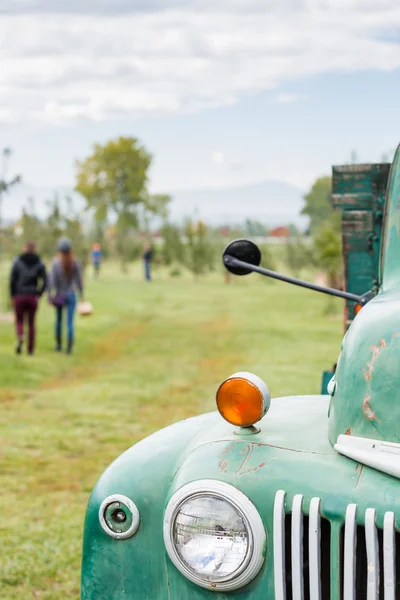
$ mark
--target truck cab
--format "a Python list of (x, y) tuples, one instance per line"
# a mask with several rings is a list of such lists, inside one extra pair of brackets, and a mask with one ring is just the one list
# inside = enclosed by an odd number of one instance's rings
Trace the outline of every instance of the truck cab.
[[(329, 394), (271, 398), (266, 383), (252, 373), (234, 373), (217, 388), (217, 411), (176, 423), (144, 439), (120, 456), (100, 477), (89, 500), (84, 529), (81, 600), (183, 600), (187, 599), (284, 600), (400, 600), (400, 171), (400, 149), (396, 152), (390, 174), (376, 289), (352, 321), (343, 340), (335, 376), (329, 384)], [(253, 245), (247, 245), (242, 256), (232, 246), (225, 264), (240, 276), (252, 271), (261, 271), (259, 250)]]
[[(344, 275), (344, 282), (346, 290), (351, 293), (361, 295), (368, 289), (377, 294), (380, 279), (379, 272), (383, 219), (390, 166), (387, 162), (378, 164), (362, 164), (335, 166), (332, 169), (332, 194), (331, 199), (333, 208), (341, 212), (342, 240)], [(344, 314), (344, 331), (348, 330), (360, 307), (353, 301), (346, 300)], [(336, 369), (336, 363), (333, 369), (323, 372), (321, 390), (322, 395), (327, 393), (327, 386)]]

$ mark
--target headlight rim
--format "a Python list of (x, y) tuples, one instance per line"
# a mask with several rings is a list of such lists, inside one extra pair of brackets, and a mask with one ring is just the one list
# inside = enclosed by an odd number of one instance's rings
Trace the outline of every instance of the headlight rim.
[[(241, 491), (233, 485), (217, 480), (198, 480), (184, 485), (175, 492), (169, 501), (165, 511), (163, 529), (165, 547), (172, 562), (175, 566), (186, 578), (202, 588), (218, 591), (232, 591), (242, 588), (253, 580), (260, 570), (265, 560), (265, 549), (267, 537), (266, 531), (260, 515), (257, 509), (250, 499)], [(238, 573), (223, 580), (213, 582), (203, 579), (188, 568), (182, 561), (173, 541), (173, 529), (177, 513), (184, 502), (190, 498), (203, 495), (214, 495), (229, 503), (239, 512), (245, 523), (249, 538), (249, 546), (248, 555), (242, 564)]]
[[(110, 537), (117, 540), (125, 540), (135, 535), (139, 528), (140, 524), (140, 513), (135, 503), (128, 497), (122, 494), (112, 494), (103, 500), (99, 508), (98, 516), (101, 527), (106, 534)], [(127, 531), (118, 533), (111, 530), (106, 521), (105, 514), (107, 507), (114, 502), (119, 502), (128, 508), (132, 516), (132, 523)]]

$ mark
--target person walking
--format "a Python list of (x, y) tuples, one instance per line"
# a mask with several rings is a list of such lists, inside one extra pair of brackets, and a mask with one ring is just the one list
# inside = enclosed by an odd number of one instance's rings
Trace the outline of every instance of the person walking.
[(57, 255), (52, 264), (51, 270), (48, 283), (48, 293), (50, 303), (54, 305), (56, 310), (55, 336), (56, 338), (56, 351), (61, 351), (62, 347), (62, 323), (64, 308), (67, 316), (67, 346), (66, 351), (68, 355), (72, 352), (74, 341), (74, 320), (78, 291), (83, 301), (83, 285), (81, 264), (75, 257), (72, 251), (72, 242), (67, 238), (61, 238), (58, 243), (57, 248)]
[(144, 266), (145, 278), (147, 281), (151, 281), (151, 263), (153, 258), (154, 252), (152, 246), (149, 244), (145, 247), (143, 255)]
[(99, 275), (101, 263), (102, 256), (101, 247), (99, 243), (94, 243), (92, 247), (92, 262), (94, 273), (94, 278), (97, 279)]
[(21, 354), (24, 341), (24, 320), (27, 319), (28, 323), (28, 354), (33, 356), (35, 348), (35, 319), (38, 306), (38, 301), (46, 289), (47, 281), (47, 276), (46, 269), (37, 252), (35, 242), (27, 242), (24, 247), (22, 252), (13, 263), (10, 275), (10, 294), (14, 308), (17, 338), (16, 353)]

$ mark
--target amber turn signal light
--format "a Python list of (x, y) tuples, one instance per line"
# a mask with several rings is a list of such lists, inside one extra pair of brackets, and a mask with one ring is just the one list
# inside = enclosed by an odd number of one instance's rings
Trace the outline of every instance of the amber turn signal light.
[(262, 379), (251, 373), (236, 373), (224, 381), (218, 388), (216, 398), (218, 410), (223, 418), (230, 423), (242, 427), (248, 427), (259, 421), (268, 411), (270, 404), (270, 394), (268, 388)]
[(354, 310), (355, 316), (360, 312), (363, 307), (361, 304), (357, 303)]

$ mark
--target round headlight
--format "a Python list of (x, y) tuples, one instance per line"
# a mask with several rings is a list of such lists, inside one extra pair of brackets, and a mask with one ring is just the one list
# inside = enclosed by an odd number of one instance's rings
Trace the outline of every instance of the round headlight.
[(99, 519), (102, 529), (111, 537), (119, 540), (126, 539), (134, 535), (139, 528), (140, 520), (139, 512), (134, 502), (124, 495), (115, 494), (106, 498), (102, 503), (99, 510)]
[(177, 491), (171, 499), (166, 510), (164, 522), (164, 539), (167, 551), (173, 563), (188, 579), (205, 588), (219, 590), (233, 590), (242, 587), (251, 581), (259, 571), (264, 561), (266, 536), (264, 527), (258, 511), (247, 497), (235, 487), (219, 481), (203, 480), (186, 485)]

